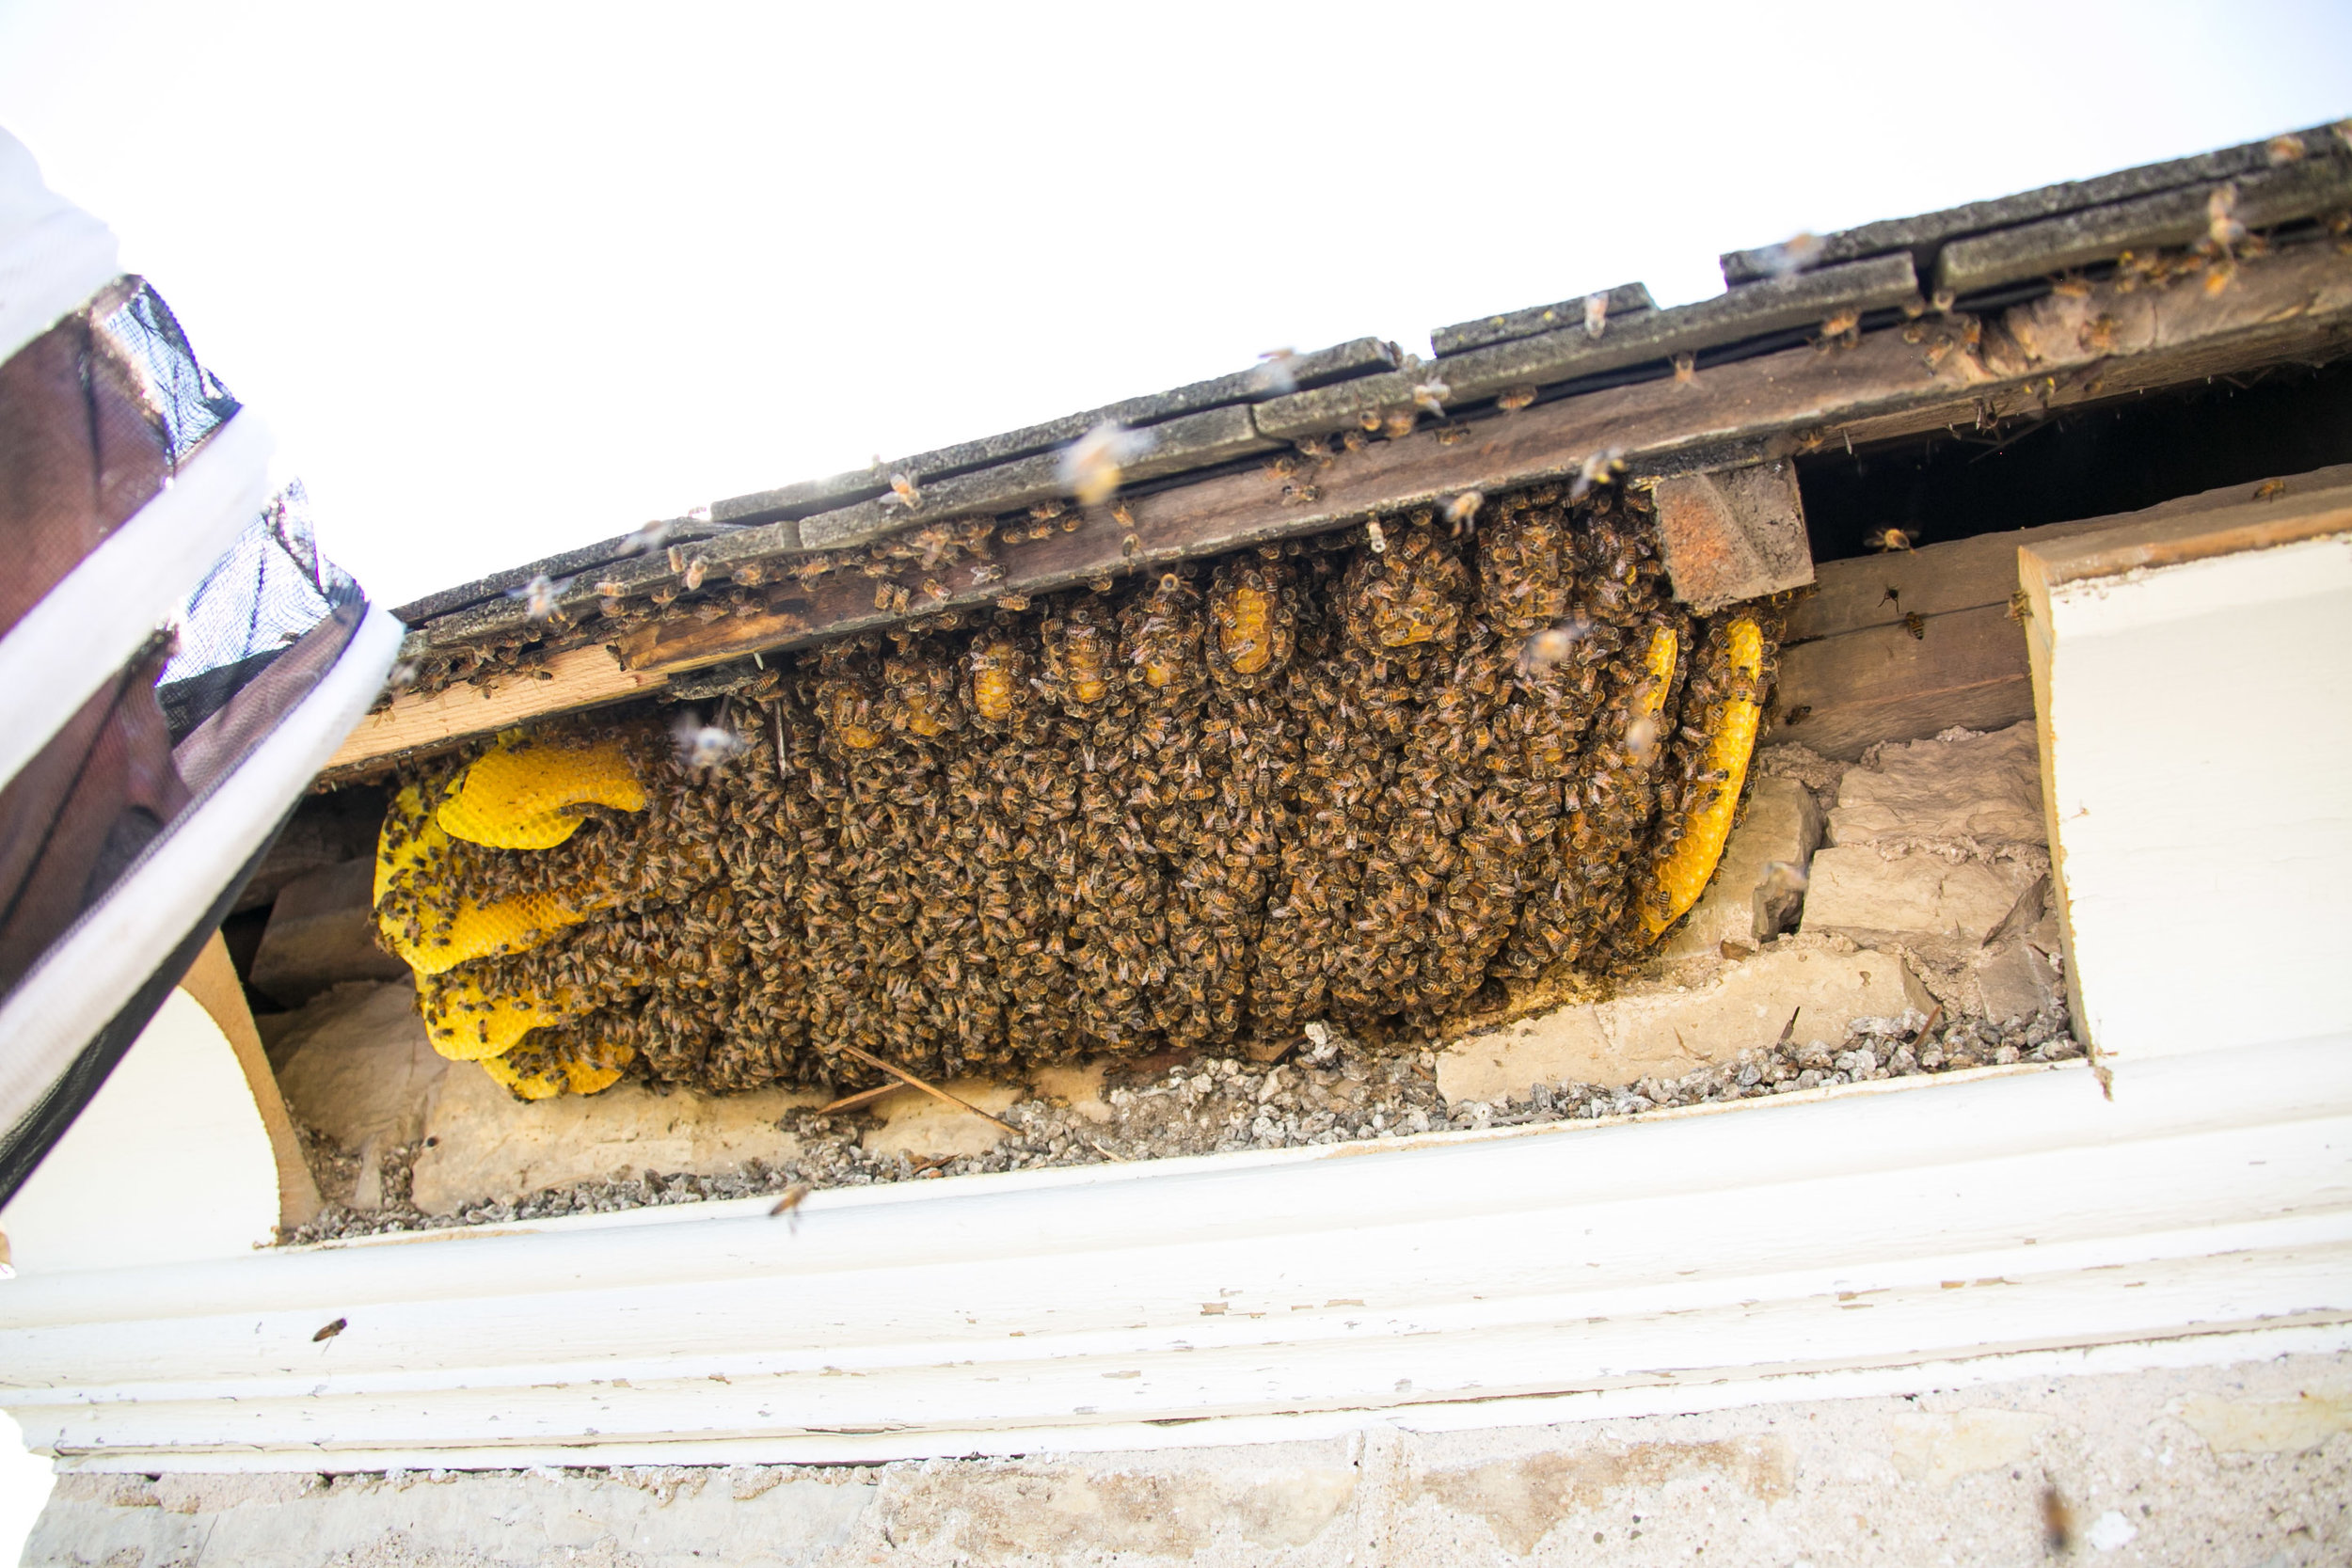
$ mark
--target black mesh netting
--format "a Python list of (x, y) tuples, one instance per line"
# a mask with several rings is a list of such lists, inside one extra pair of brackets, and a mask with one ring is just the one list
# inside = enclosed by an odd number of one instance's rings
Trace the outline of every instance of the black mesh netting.
[[(162, 675), (157, 694), (176, 745), (328, 614), (360, 598), (354, 581), (318, 554), (305, 490), (297, 481), (275, 497), (181, 607), (179, 648)], [(142, 281), (126, 301), (93, 325), (104, 347), (134, 373), (175, 466), (240, 408), (240, 404), (215, 373), (199, 362), (176, 317), (160, 295)]]
[(199, 362), (177, 319), (161, 296), (142, 280), (127, 301), (93, 324), (97, 335), (137, 374), (175, 464), (242, 406), (218, 377)]
[(157, 693), (175, 744), (273, 663), (284, 650), (335, 610), (361, 601), (358, 584), (317, 551), (305, 490), (297, 480), (278, 495), (213, 567), (183, 606), (179, 648), (164, 673)]

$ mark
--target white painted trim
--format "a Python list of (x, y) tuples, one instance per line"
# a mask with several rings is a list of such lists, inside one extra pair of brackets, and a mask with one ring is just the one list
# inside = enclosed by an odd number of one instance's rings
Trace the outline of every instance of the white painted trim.
[[(2068, 578), (2026, 551), (2024, 582), (2039, 598), (2032, 630), (2048, 801), (2079, 1017), (2106, 1065), (2121, 1074), (2155, 1056), (2213, 1053), (2352, 1028), (2352, 990), (2344, 984), (2344, 933), (2352, 927), (2352, 533), (2337, 533), (2085, 578)], [(2124, 531), (2068, 543), (2121, 554)]]
[(121, 884), (60, 938), (0, 1005), (0, 1125), (14, 1124), (39, 1101), (70, 1061), (152, 973), (256, 851), (378, 694), (405, 628), (387, 611), (371, 609), (333, 668), (218, 786), (182, 815), (134, 863)]
[(0, 638), (0, 784), (15, 777), (94, 694), (118, 678), (123, 667), (166, 619), (175, 612), (268, 499), (272, 440), (265, 427), (249, 412), (240, 412), (214, 432), (153, 499), (108, 536)]
[(46, 189), (31, 153), (4, 131), (0, 131), (0, 363), (77, 309), (117, 276), (117, 239), (103, 223)]
[(286, 1468), (855, 1459), (1232, 1441), (1381, 1420), (1478, 1424), (1940, 1386), (2059, 1354), (2141, 1365), (2189, 1354), (2232, 1360), (2280, 1330), (2339, 1343), (2352, 1296), (2352, 1037), (2246, 1050), (2224, 1075), (2194, 1059), (2148, 1062), (2110, 1101), (2079, 1068), (1749, 1108), (1731, 1115), (1335, 1149), (1277, 1163), (1232, 1156), (1038, 1181), (987, 1176), (812, 1197), (798, 1227), (730, 1205), (671, 1210), (645, 1223), (290, 1252), (172, 1269), (95, 1272), (0, 1286), (0, 1396), (36, 1444), (104, 1468)]

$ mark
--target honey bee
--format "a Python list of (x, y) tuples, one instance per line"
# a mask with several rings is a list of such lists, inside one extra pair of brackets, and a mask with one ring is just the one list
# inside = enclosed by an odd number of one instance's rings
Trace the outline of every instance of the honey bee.
[(1809, 232), (1800, 232), (1785, 242), (1764, 248), (1758, 258), (1760, 268), (1769, 278), (1783, 278), (1805, 270), (1814, 264), (1824, 248), (1824, 241)]
[(2284, 495), (2287, 486), (2283, 480), (2274, 478), (2263, 482), (2255, 486), (2252, 492), (2252, 499), (2266, 501), (2275, 499)]
[(1058, 465), (1061, 484), (1084, 505), (1096, 505), (1111, 499), (1120, 486), (1123, 470), (1151, 450), (1155, 439), (1149, 431), (1130, 431), (1114, 420), (1104, 420), (1063, 451)]
[(1517, 411), (1530, 406), (1536, 401), (1537, 388), (1531, 387), (1518, 387), (1507, 389), (1497, 398), (1498, 406), (1507, 411)]
[(1835, 312), (1823, 320), (1814, 345), (1817, 350), (1852, 347), (1858, 342), (1861, 316), (1859, 309), (1846, 309)]
[(672, 520), (659, 519), (646, 523), (625, 537), (615, 548), (617, 556), (628, 557), (647, 553), (661, 548), (675, 526)]
[(1903, 615), (1902, 624), (1910, 635), (1915, 640), (1924, 640), (1926, 628), (1926, 620), (1916, 612), (1910, 612)]
[(1581, 461), (1578, 476), (1569, 492), (1568, 499), (1571, 504), (1583, 500), (1597, 485), (1609, 484), (1625, 467), (1623, 448), (1611, 448), (1589, 455)]
[(1672, 360), (1674, 379), (1677, 384), (1695, 385), (1697, 381), (1694, 353), (1686, 351), (1674, 356)]
[(561, 596), (570, 586), (570, 579), (554, 579), (542, 573), (519, 588), (509, 591), (508, 596), (520, 601), (524, 604), (528, 619), (533, 623), (544, 622), (558, 615)]

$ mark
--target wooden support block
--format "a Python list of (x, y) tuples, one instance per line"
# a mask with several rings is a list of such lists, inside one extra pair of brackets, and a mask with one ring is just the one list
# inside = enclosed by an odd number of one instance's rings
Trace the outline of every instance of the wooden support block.
[(1659, 481), (1653, 491), (1659, 528), (1675, 595), (1701, 613), (1809, 583), (1815, 578), (1793, 464), (1780, 460), (1746, 467), (1671, 476)]

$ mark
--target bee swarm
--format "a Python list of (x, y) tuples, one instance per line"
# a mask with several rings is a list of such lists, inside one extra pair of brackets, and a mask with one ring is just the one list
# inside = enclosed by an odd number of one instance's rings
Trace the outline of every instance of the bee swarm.
[[(1671, 600), (1644, 498), (1604, 486), (1571, 504), (1564, 485), (1485, 498), (1472, 528), (1426, 512), (1386, 518), (1376, 549), (1362, 527), (931, 626), (771, 657), (680, 752), (654, 716), (554, 720), (535, 736), (624, 735), (650, 800), (639, 813), (583, 807), (586, 823), (556, 847), (518, 851), (451, 839), (434, 872), (477, 906), (532, 893), (579, 905), (584, 919), (530, 932), (422, 983), (429, 1020), (559, 998), (563, 1022), (532, 1030), (502, 1056), (501, 1082), (603, 1082), (615, 1068), (704, 1089), (880, 1081), (834, 1049), (845, 1043), (931, 1078), (1086, 1057), (1280, 1049), (1319, 1020), (1375, 1045), (1431, 1039), (1468, 1009), (1492, 1010), (1542, 976), (1602, 974), (1643, 950), (1642, 906), (1687, 819), (1734, 782), (1705, 770), (1708, 736), (1726, 701), (1762, 699), (1775, 628), (1763, 614), (1767, 669), (1754, 681), (1728, 673), (1722, 634), (1735, 613), (1696, 621)], [(434, 918), (395, 885), (379, 912), (429, 946)], [(477, 752), (407, 775), (434, 800)]]

